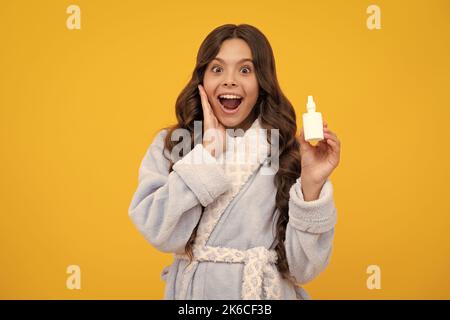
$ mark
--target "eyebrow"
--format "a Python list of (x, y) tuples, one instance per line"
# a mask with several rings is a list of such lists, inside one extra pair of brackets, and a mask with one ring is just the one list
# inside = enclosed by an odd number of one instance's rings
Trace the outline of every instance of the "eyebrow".
[[(243, 62), (248, 61), (253, 63), (253, 60), (249, 58), (245, 58), (240, 60), (239, 59), (238, 64)], [(225, 64), (225, 61), (222, 59), (218, 57), (216, 57), (212, 60), (216, 60), (220, 61), (220, 62)]]

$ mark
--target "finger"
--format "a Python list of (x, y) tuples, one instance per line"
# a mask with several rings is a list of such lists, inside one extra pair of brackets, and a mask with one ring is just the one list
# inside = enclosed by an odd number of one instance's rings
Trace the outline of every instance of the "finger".
[(324, 138), (328, 140), (329, 139), (338, 144), (339, 145), (340, 145), (340, 141), (336, 135), (332, 133), (324, 132)]
[(206, 109), (206, 108), (204, 96), (204, 89), (200, 83), (198, 86), (198, 88), (201, 101), (201, 104), (204, 112), (208, 111)]
[(323, 131), (325, 135), (326, 133), (330, 134), (333, 138), (334, 136), (334, 140), (335, 140), (339, 143), (340, 143), (339, 139), (338, 139), (336, 134), (329, 129), (328, 127), (324, 127)]
[(334, 133), (330, 132), (324, 132), (324, 137), (331, 138), (332, 140), (337, 141), (337, 137)]
[(333, 140), (329, 138), (327, 138), (326, 141), (326, 143), (332, 147), (332, 149), (336, 150), (338, 146), (336, 141)]
[(300, 148), (303, 150), (309, 149), (314, 147), (312, 146), (311, 146), (309, 142), (305, 140), (304, 134), (304, 130), (305, 129), (301, 128), (300, 133), (297, 140), (298, 140), (300, 144)]
[(332, 151), (338, 154), (339, 154), (340, 150), (340, 145), (335, 141), (329, 138), (326, 141), (328, 145), (332, 148)]
[(199, 83), (198, 87), (200, 95), (202, 107), (204, 115), (210, 115), (211, 111), (212, 113), (211, 107), (208, 100), (206, 93), (202, 85), (200, 84)]
[(304, 135), (303, 128), (300, 129), (300, 133), (297, 138), (297, 139), (300, 145), (302, 145), (304, 141)]
[(298, 139), (301, 144), (306, 143), (307, 143), (307, 142), (304, 137), (304, 132), (303, 128), (301, 128), (300, 133)]
[(336, 134), (334, 132), (327, 128), (323, 128), (323, 132), (326, 133), (328, 133), (335, 136)]
[(326, 133), (331, 135), (337, 137), (336, 134), (329, 129), (328, 128), (324, 128), (323, 133), (324, 131), (324, 135)]

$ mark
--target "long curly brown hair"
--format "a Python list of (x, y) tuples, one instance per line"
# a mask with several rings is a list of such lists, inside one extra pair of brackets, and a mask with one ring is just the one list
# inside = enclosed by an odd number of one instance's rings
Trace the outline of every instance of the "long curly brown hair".
[[(277, 268), (283, 278), (296, 283), (295, 279), (290, 272), (286, 256), (286, 252), (284, 244), (287, 224), (289, 219), (288, 212), (289, 190), (301, 173), (301, 165), (299, 147), (299, 143), (295, 137), (297, 130), (295, 110), (280, 88), (276, 74), (275, 61), (271, 46), (263, 33), (253, 26), (246, 24), (235, 25), (230, 23), (218, 27), (208, 34), (199, 49), (194, 70), (191, 79), (177, 98), (175, 109), (178, 123), (168, 128), (168, 133), (165, 139), (165, 148), (171, 152), (173, 147), (179, 142), (171, 140), (171, 133), (176, 129), (181, 128), (189, 130), (191, 137), (191, 147), (194, 148), (194, 121), (203, 121), (203, 112), (197, 86), (202, 83), (206, 67), (218, 53), (223, 42), (228, 39), (237, 38), (244, 40), (249, 46), (252, 52), (256, 75), (259, 85), (259, 97), (249, 117), (255, 117), (260, 116), (262, 127), (268, 130), (273, 129), (279, 129), (279, 168), (274, 178), (274, 183), (277, 189), (276, 198), (276, 206), (278, 213), (278, 217), (274, 234), (277, 240), (275, 249), (278, 255)], [(192, 262), (193, 256), (193, 246), (197, 230), (197, 225), (186, 245), (185, 250)], [(170, 171), (172, 171), (173, 163), (170, 158)]]

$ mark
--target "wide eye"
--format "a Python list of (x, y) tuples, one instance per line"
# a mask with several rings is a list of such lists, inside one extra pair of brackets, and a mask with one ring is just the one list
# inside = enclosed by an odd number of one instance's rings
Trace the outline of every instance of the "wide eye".
[(212, 72), (217, 73), (217, 72), (221, 72), (222, 68), (219, 66), (213, 66), (211, 69)]
[(241, 72), (246, 73), (250, 73), (251, 71), (251, 69), (249, 67), (245, 66), (241, 68)]

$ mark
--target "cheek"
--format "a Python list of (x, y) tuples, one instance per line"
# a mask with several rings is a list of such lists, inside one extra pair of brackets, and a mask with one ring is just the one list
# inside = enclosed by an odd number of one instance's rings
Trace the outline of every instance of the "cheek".
[(246, 92), (249, 104), (253, 105), (257, 101), (259, 93), (259, 87), (257, 82), (256, 81), (248, 84), (246, 88)]
[(217, 81), (213, 81), (215, 80), (211, 78), (205, 76), (204, 80), (203, 81), (203, 86), (207, 94), (210, 101), (211, 102), (212, 102), (211, 100), (213, 99), (215, 90), (217, 86)]

